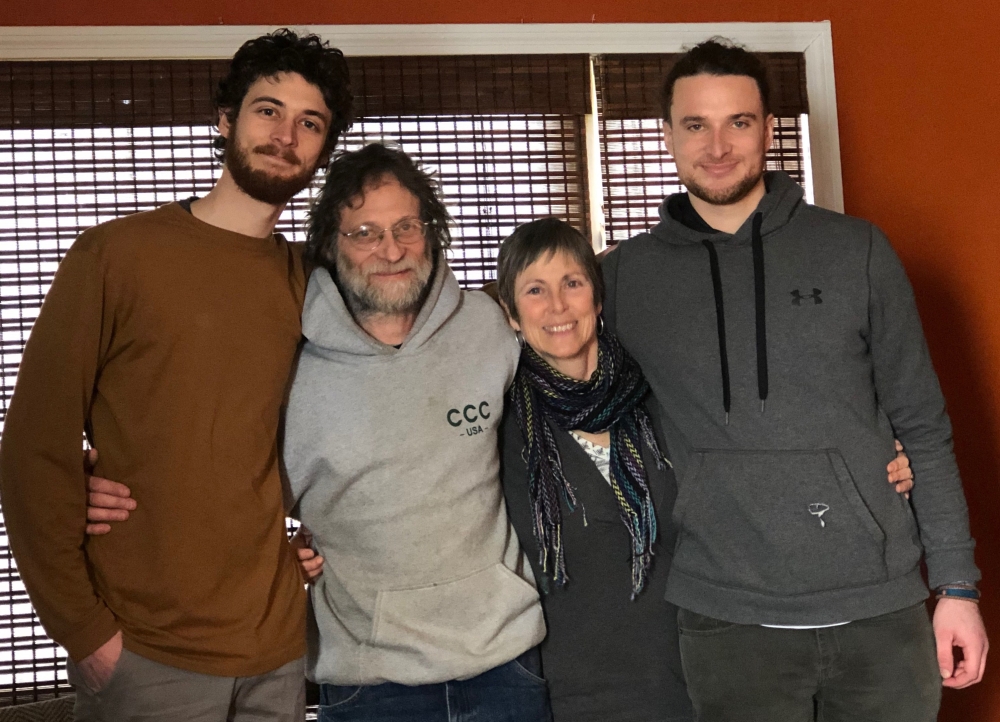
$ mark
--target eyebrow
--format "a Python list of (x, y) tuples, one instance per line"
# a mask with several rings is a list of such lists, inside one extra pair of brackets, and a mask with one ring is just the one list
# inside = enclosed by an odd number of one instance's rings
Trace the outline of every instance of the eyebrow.
[[(274, 97), (264, 95), (266, 96), (258, 96), (251, 101), (250, 105), (261, 103), (270, 103), (282, 108), (286, 107), (285, 103)], [(319, 118), (325, 121), (328, 121), (328, 115), (316, 110), (311, 109), (303, 110), (303, 114)]]
[[(585, 271), (581, 269), (580, 271), (570, 271), (560, 278), (560, 281), (565, 281), (578, 276), (581, 276), (588, 280), (589, 280)], [(541, 278), (535, 278), (533, 279), (523, 281), (524, 284), (537, 283), (545, 283), (545, 280)]]
[(251, 104), (254, 104), (262, 102), (267, 102), (271, 103), (280, 107), (285, 107), (285, 104), (281, 101), (271, 96), (258, 96), (251, 101)]
[[(728, 116), (728, 121), (733, 121), (743, 119), (758, 120), (758, 115), (753, 112), (745, 111)], [(681, 120), (682, 123), (695, 122), (703, 122), (707, 119), (703, 116), (684, 116)]]
[[(420, 220), (419, 214), (411, 215), (404, 216), (392, 223), (390, 227), (407, 220)], [(359, 228), (362, 226), (371, 226), (383, 228), (381, 224), (371, 221), (366, 220), (359, 223), (354, 228)]]

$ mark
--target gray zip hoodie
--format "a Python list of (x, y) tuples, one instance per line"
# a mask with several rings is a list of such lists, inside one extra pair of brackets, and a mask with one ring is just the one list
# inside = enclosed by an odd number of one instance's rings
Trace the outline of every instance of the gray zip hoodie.
[[(870, 223), (805, 204), (801, 189), (784, 173), (770, 173), (767, 192), (755, 212), (735, 234), (698, 232), (672, 218), (664, 202), (659, 226), (622, 244), (603, 264), (608, 289), (605, 316), (644, 371), (660, 406), (680, 488), (673, 515), (680, 532), (666, 595), (669, 601), (692, 611), (739, 623), (819, 625), (872, 617), (916, 603), (928, 595), (918, 568), (924, 551), (931, 585), (980, 578), (973, 559), (966, 504), (952, 450), (951, 428), (905, 272), (884, 235)], [(886, 464), (894, 458), (893, 435), (904, 443), (916, 478), (911, 504), (886, 483)]]
[(507, 517), (500, 483), (497, 445), (505, 391), (512, 381), (520, 350), (498, 307), (486, 294), (463, 292), (444, 260), (439, 262), (428, 298), (400, 349), (377, 342), (355, 323), (328, 271), (319, 268), (310, 277), (302, 319), (305, 341), (293, 383), (287, 412), (284, 457), (297, 517), (312, 531), (317, 549), (326, 559), (323, 574), (311, 590), (311, 624), (307, 675), (316, 682), (344, 685), (381, 683), (426, 684), (470, 677), (507, 662), (540, 642), (546, 632), (533, 578)]

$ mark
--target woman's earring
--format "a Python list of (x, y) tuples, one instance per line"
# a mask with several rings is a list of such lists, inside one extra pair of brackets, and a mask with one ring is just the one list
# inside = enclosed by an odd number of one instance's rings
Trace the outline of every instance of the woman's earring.
[(520, 347), (523, 349), (527, 346), (523, 335), (520, 330), (515, 331), (515, 336)]
[(603, 335), (604, 329), (605, 328), (604, 321), (602, 316), (598, 316), (597, 329), (597, 335), (599, 336)]

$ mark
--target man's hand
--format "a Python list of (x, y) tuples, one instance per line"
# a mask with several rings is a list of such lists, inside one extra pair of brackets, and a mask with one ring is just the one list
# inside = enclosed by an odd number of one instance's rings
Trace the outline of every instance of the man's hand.
[(122, 653), (122, 634), (119, 630), (115, 635), (90, 655), (76, 664), (77, 669), (85, 684), (95, 693), (100, 691), (108, 684)]
[[(980, 682), (984, 673), (988, 649), (988, 640), (978, 604), (966, 600), (945, 598), (937, 601), (933, 617), (933, 625), (936, 641), (938, 662), (944, 686), (959, 689)], [(962, 658), (956, 665), (954, 646), (962, 649)]]
[(101, 535), (111, 532), (110, 521), (126, 521), (129, 517), (129, 511), (136, 509), (136, 501), (130, 497), (130, 489), (123, 484), (91, 475), (98, 458), (98, 450), (92, 448), (85, 455), (84, 465), (87, 476), (88, 500), (86, 534), (91, 535)]
[(888, 478), (889, 483), (895, 485), (896, 492), (904, 494), (909, 499), (909, 492), (913, 487), (913, 475), (909, 459), (903, 450), (903, 447), (899, 440), (895, 440), (895, 446), (897, 453), (896, 458), (887, 466)]
[(300, 526), (290, 541), (299, 561), (302, 578), (307, 583), (313, 583), (322, 573), (324, 558), (319, 555), (311, 548), (312, 536), (308, 529), (304, 526)]

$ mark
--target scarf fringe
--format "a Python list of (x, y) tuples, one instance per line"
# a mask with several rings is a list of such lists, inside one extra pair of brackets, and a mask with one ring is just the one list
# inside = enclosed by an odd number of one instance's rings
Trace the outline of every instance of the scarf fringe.
[(641, 403), (649, 388), (636, 363), (612, 335), (599, 336), (598, 366), (589, 381), (581, 381), (565, 376), (551, 367), (529, 346), (524, 349), (516, 378), (510, 392), (513, 409), (526, 444), (529, 492), (533, 507), (534, 531), (539, 547), (539, 564), (558, 586), (564, 586), (569, 580), (562, 541), (562, 505), (574, 512), (578, 502), (572, 486), (564, 475), (555, 437), (547, 421), (564, 430), (611, 431), (610, 481), (624, 523), (631, 538), (632, 599), (643, 589), (651, 567), (657, 523), (641, 449), (643, 443), (651, 450), (658, 468), (663, 469), (668, 462), (659, 449), (649, 417)]

